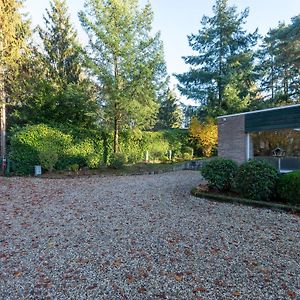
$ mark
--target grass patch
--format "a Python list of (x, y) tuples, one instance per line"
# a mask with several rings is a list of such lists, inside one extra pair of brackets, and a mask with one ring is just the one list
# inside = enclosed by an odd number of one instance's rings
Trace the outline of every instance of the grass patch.
[(300, 213), (300, 207), (298, 207), (286, 204), (282, 204), (271, 202), (253, 200), (225, 195), (208, 192), (200, 191), (196, 188), (194, 188), (191, 192), (193, 196), (200, 198), (210, 199), (215, 201), (228, 203), (239, 204), (256, 207), (267, 208), (274, 210), (281, 210), (298, 214)]

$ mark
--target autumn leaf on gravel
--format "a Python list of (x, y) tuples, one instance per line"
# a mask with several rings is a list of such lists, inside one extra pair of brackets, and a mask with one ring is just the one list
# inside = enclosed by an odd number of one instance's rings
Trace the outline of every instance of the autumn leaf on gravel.
[(146, 290), (142, 285), (138, 290), (139, 293), (145, 293), (146, 291)]
[(118, 259), (113, 262), (113, 266), (116, 268), (120, 267), (121, 263), (122, 263), (121, 259)]
[(176, 281), (182, 281), (183, 279), (183, 273), (176, 273), (175, 276)]
[(201, 287), (197, 287), (199, 288), (195, 288), (193, 291), (193, 293), (197, 294), (195, 293), (199, 292), (205, 292), (205, 288)]
[(132, 283), (134, 280), (134, 276), (132, 274), (128, 274), (127, 277), (127, 279), (128, 283)]
[(292, 299), (296, 299), (296, 293), (293, 291), (289, 290), (287, 293), (290, 298)]
[(241, 296), (241, 292), (239, 291), (235, 291), (231, 294), (236, 297), (240, 297)]
[(22, 276), (23, 273), (19, 271), (13, 273), (14, 277), (18, 277), (17, 278)]

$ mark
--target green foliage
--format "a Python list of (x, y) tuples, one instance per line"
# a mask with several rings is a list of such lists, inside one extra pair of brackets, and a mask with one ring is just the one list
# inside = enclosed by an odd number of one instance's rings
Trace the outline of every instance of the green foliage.
[(45, 30), (39, 27), (38, 30), (43, 43), (44, 53), (44, 62), (50, 77), (60, 84), (65, 85), (72, 83), (78, 83), (80, 79), (81, 68), (80, 61), (80, 53), (81, 49), (77, 40), (77, 32), (73, 29), (70, 18), (67, 14), (68, 8), (65, 0), (52, 0), (50, 3), (50, 10), (46, 10), (46, 16), (44, 16), (45, 26)]
[(217, 158), (205, 163), (201, 171), (203, 176), (208, 182), (210, 188), (216, 190), (224, 192), (229, 191), (232, 189), (235, 176), (238, 168), (237, 164), (233, 161), (228, 159), (221, 158)]
[(41, 163), (43, 167), (51, 171), (54, 168), (61, 170), (66, 170), (75, 164), (81, 167), (97, 168), (102, 161), (103, 149), (103, 145), (102, 141), (96, 139), (88, 138), (77, 140), (70, 134), (64, 133), (59, 129), (50, 127), (45, 124), (28, 126), (18, 131), (12, 136), (11, 143), (11, 158), (13, 162), (13, 168), (16, 173), (21, 174), (32, 174), (33, 166)]
[(39, 160), (42, 167), (47, 170), (51, 172), (53, 171), (54, 167), (58, 161), (58, 153), (57, 153), (55, 148), (53, 148), (49, 147), (51, 148), (42, 149), (38, 154)]
[(78, 172), (79, 168), (79, 165), (77, 164), (71, 164), (73, 165), (69, 165), (69, 171), (76, 172)]
[(280, 178), (278, 182), (278, 187), (277, 191), (280, 198), (282, 200), (291, 204), (300, 206), (300, 170), (285, 174), (280, 176)]
[(166, 69), (163, 54), (163, 49), (159, 34), (152, 37), (151, 33), (153, 14), (149, 3), (141, 10), (137, 0), (130, 0), (126, 1), (116, 0), (109, 1), (103, 0), (85, 0), (85, 10), (79, 13), (80, 20), (89, 37), (89, 48), (86, 54), (88, 67), (101, 86), (101, 102), (103, 110), (103, 123), (114, 130), (114, 152), (119, 152), (119, 135), (125, 128), (152, 128), (155, 123), (155, 118), (158, 108), (158, 100), (161, 89), (166, 80)]
[(28, 126), (21, 130), (16, 133), (11, 139), (11, 150), (10, 157), (13, 163), (13, 169), (16, 173), (21, 174), (28, 174), (32, 173), (34, 165), (40, 165), (39, 154), (42, 152), (53, 151), (57, 153), (63, 153), (70, 146), (72, 142), (72, 138), (70, 135), (64, 134), (58, 130), (47, 126), (42, 124), (43, 125)]
[(244, 197), (249, 199), (266, 201), (270, 200), (275, 189), (275, 185), (278, 179), (278, 174), (276, 169), (268, 164), (267, 162), (258, 160), (251, 160), (251, 161), (244, 163), (239, 167), (235, 180), (235, 187), (237, 191)]
[(213, 10), (213, 17), (203, 16), (201, 23), (202, 27), (197, 34), (193, 34), (188, 36), (190, 47), (199, 54), (196, 55), (184, 57), (184, 62), (190, 66), (190, 70), (186, 73), (175, 75), (180, 83), (178, 87), (182, 94), (191, 99), (199, 101), (204, 114), (214, 117), (229, 112), (237, 112), (244, 108), (247, 103), (246, 99), (251, 96), (250, 91), (253, 85), (254, 79), (253, 75), (254, 61), (254, 55), (253, 48), (256, 44), (258, 36), (256, 32), (249, 34), (244, 30), (243, 26), (248, 15), (248, 9), (239, 14), (236, 7), (228, 5), (228, 0), (216, 0)]
[(299, 72), (300, 62), (300, 51), (299, 47), (300, 33), (300, 15), (292, 17), (291, 24), (279, 23), (278, 28), (271, 29), (265, 37), (257, 55), (259, 62), (256, 68), (256, 72), (259, 76), (259, 87), (262, 93), (259, 102), (260, 106), (257, 108), (266, 107), (271, 107), (288, 103), (292, 103), (299, 102), (300, 96), (300, 76)]
[(122, 168), (127, 161), (126, 155), (122, 153), (115, 153), (111, 156), (110, 161), (110, 168), (117, 169), (118, 169)]
[(143, 131), (127, 131), (122, 133), (121, 138), (121, 151), (126, 154), (129, 163), (133, 163), (145, 160), (145, 154), (148, 150), (150, 160), (165, 160), (168, 155), (168, 151), (172, 149), (172, 158), (177, 158), (175, 157), (181, 158), (185, 147), (189, 147), (190, 145), (187, 134), (187, 130), (177, 129), (173, 129), (167, 130), (153, 132)]
[(180, 128), (181, 126), (182, 121), (183, 117), (182, 111), (179, 105), (179, 100), (175, 92), (175, 91), (168, 90), (165, 99), (162, 100), (160, 105), (157, 124), (156, 123), (155, 128), (160, 129)]
[(193, 159), (194, 151), (195, 150), (191, 147), (185, 146), (183, 146), (182, 151), (182, 158), (185, 160), (189, 160)]

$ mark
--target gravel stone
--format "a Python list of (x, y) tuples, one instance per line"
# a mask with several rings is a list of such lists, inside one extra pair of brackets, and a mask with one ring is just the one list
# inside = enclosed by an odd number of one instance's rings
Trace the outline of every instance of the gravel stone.
[(153, 299), (252, 299), (276, 300), (297, 299), (300, 295), (300, 216), (270, 210), (209, 201), (191, 196), (189, 191), (202, 180), (198, 171), (179, 171), (165, 174), (113, 177), (85, 177), (69, 179), (0, 178), (0, 299), (128, 299), (132, 300)]

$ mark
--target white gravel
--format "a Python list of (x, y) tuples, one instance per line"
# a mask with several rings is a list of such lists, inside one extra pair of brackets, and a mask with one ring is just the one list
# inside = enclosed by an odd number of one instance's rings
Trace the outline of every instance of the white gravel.
[(199, 172), (180, 171), (166, 174), (116, 177), (97, 177), (70, 179), (0, 178), (0, 299), (146, 299), (252, 299), (275, 300), (297, 299), (300, 295), (300, 220), (298, 216), (269, 210), (213, 202), (192, 197), (189, 191), (201, 181)]

